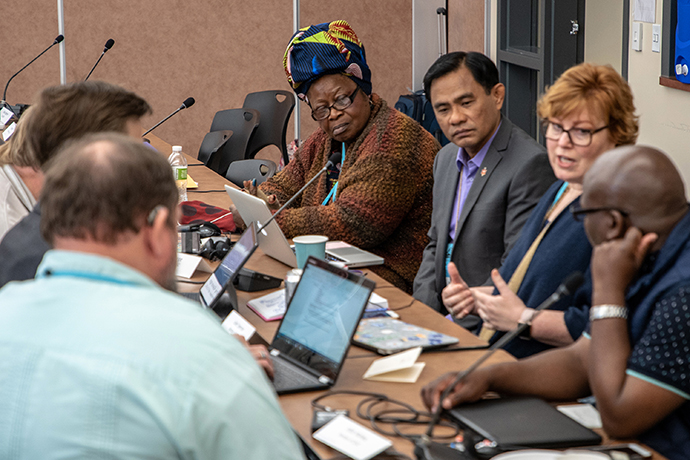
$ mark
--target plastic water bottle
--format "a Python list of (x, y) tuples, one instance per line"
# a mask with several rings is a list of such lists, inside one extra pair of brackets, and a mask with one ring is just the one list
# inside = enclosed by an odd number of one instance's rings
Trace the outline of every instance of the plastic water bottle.
[(179, 195), (179, 202), (187, 201), (187, 177), (188, 165), (185, 157), (182, 151), (182, 146), (172, 146), (172, 153), (169, 157), (168, 160), (172, 167), (173, 171), (173, 175), (175, 179)]

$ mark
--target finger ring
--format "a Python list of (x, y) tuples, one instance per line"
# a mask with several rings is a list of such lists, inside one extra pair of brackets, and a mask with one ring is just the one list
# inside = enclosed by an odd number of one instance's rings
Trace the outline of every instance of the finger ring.
[(261, 351), (260, 354), (260, 358), (262, 359), (266, 359), (266, 357), (267, 357), (263, 351)]

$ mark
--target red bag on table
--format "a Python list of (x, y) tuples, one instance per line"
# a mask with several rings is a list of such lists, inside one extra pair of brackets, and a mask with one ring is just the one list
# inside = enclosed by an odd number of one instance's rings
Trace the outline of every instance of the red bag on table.
[(229, 210), (207, 204), (200, 201), (185, 201), (180, 204), (182, 214), (180, 221), (180, 225), (185, 225), (206, 222), (212, 222), (223, 232), (233, 232), (236, 228), (232, 214)]

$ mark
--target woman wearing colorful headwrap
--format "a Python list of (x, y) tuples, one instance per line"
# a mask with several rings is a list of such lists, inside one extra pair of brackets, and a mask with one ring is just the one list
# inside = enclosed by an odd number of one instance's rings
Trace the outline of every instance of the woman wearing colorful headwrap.
[(319, 234), (328, 236), (330, 240), (342, 240), (383, 257), (386, 264), (371, 269), (401, 289), (410, 292), (426, 243), (432, 207), (433, 160), (440, 147), (433, 137), (412, 119), (389, 107), (385, 101), (372, 92), (370, 71), (366, 62), (364, 47), (346, 21), (335, 21), (303, 28), (294, 35), (287, 48), (284, 58), (284, 65), (288, 80), (300, 99), (309, 105), (314, 120), (318, 121), (320, 128), (305, 141), (285, 169), (258, 187), (265, 195), (274, 195), (278, 203), (284, 203), (323, 167), (334, 152), (341, 154), (339, 163), (307, 188), (302, 196), (275, 219), (288, 238), (306, 234)]

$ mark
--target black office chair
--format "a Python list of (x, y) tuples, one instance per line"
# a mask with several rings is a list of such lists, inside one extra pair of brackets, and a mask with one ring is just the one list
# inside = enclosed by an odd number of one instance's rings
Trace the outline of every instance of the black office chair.
[(273, 161), (261, 159), (249, 159), (231, 162), (225, 177), (239, 187), (243, 187), (243, 182), (247, 180), (257, 179), (257, 185), (264, 182), (275, 174), (277, 167)]
[(225, 176), (229, 165), (234, 161), (245, 159), (245, 154), (248, 142), (253, 132), (259, 124), (260, 116), (258, 111), (251, 109), (230, 109), (217, 112), (213, 119), (210, 131), (212, 132), (228, 130), (232, 131), (232, 135), (227, 139), (225, 143), (216, 153), (210, 157), (209, 163), (204, 163), (219, 174)]
[(258, 110), (261, 115), (261, 121), (255, 132), (250, 138), (245, 157), (247, 159), (252, 159), (263, 148), (269, 145), (274, 145), (279, 148), (285, 165), (289, 162), (286, 143), (286, 135), (288, 123), (295, 104), (293, 92), (281, 90), (269, 90), (260, 92), (250, 93), (245, 97), (243, 107)]
[(232, 131), (228, 130), (221, 130), (207, 133), (203, 140), (198, 153), (197, 159), (213, 169), (210, 163), (214, 163), (216, 167), (221, 154), (216, 155), (218, 151), (224, 147), (226, 143), (232, 135)]

